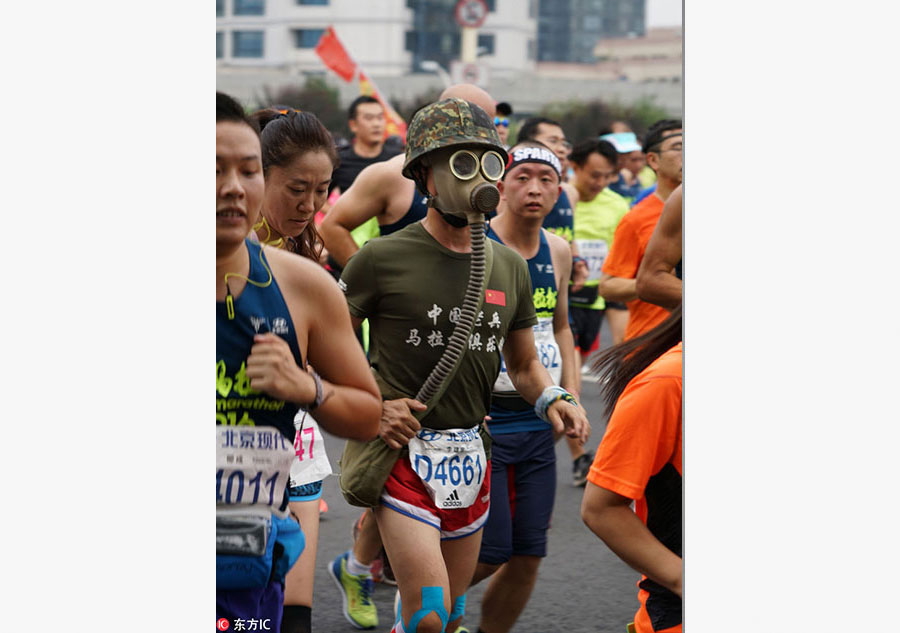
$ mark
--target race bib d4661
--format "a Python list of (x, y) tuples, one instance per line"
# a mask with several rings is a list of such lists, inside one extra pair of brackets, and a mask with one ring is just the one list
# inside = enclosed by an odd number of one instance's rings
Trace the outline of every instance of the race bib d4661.
[(422, 429), (408, 444), (410, 464), (425, 485), (436, 506), (440, 509), (457, 509), (469, 507), (475, 502), (484, 479), (487, 463), (482, 440), (477, 427), (469, 429), (454, 429), (441, 431)]
[(216, 463), (217, 507), (264, 508), (283, 518), (288, 511), (278, 512), (283, 501), (290, 474), (291, 463), (295, 456), (293, 447), (277, 428), (265, 426), (251, 427), (240, 427), (216, 425)]

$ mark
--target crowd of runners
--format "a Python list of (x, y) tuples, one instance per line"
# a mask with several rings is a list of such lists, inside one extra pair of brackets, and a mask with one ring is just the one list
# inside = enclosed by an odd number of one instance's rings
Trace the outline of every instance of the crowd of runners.
[[(309, 633), (324, 479), (336, 470), (342, 495), (360, 511), (344, 554), (323, 563), (335, 584), (316, 591), (341, 591), (345, 619), (355, 628), (414, 633), (504, 633), (511, 630), (538, 584), (557, 487), (555, 443), (564, 438), (571, 457), (572, 485), (585, 487), (581, 515), (585, 523), (615, 554), (641, 574), (634, 622), (622, 622), (622, 631), (680, 632), (682, 615), (681, 454), (682, 369), (681, 316), (682, 123), (676, 119), (656, 121), (640, 138), (622, 121), (572, 143), (558, 122), (541, 116), (524, 119), (514, 140), (508, 132), (512, 108), (474, 85), (458, 84), (415, 112), (403, 144), (386, 142), (384, 108), (373, 97), (358, 97), (347, 110), (352, 141), (340, 147), (315, 114), (275, 104), (250, 114), (230, 96), (217, 92), (216, 151), (217, 407), (217, 628)], [(597, 381), (611, 416), (596, 454), (584, 450), (593, 425), (579, 401), (583, 381)], [(375, 581), (397, 585), (393, 622), (380, 623), (371, 595)], [(466, 590), (486, 580), (479, 622), (466, 622)], [(321, 431), (347, 440), (342, 455), (326, 455)], [(601, 345), (598, 336), (605, 316), (613, 339)]]

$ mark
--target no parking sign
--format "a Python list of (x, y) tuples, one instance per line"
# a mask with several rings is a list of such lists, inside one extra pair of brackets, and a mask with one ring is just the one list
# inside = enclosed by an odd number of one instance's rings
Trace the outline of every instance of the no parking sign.
[(455, 10), (455, 16), (457, 23), (462, 27), (467, 28), (479, 28), (484, 22), (487, 16), (488, 8), (484, 0), (459, 0), (456, 5)]

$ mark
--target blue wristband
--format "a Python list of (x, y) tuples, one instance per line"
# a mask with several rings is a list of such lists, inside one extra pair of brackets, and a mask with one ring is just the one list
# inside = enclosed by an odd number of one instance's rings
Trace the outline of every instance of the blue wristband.
[(550, 421), (547, 415), (547, 411), (552, 404), (559, 400), (564, 400), (574, 406), (578, 406), (577, 400), (567, 391), (561, 387), (555, 386), (546, 387), (536, 402), (534, 409), (537, 416), (542, 420), (549, 423)]

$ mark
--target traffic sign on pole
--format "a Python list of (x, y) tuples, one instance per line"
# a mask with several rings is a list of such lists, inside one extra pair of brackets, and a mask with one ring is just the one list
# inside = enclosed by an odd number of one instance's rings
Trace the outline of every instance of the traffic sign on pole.
[(455, 17), (457, 22), (461, 27), (478, 28), (482, 26), (487, 16), (488, 8), (484, 0), (459, 0), (455, 7)]

